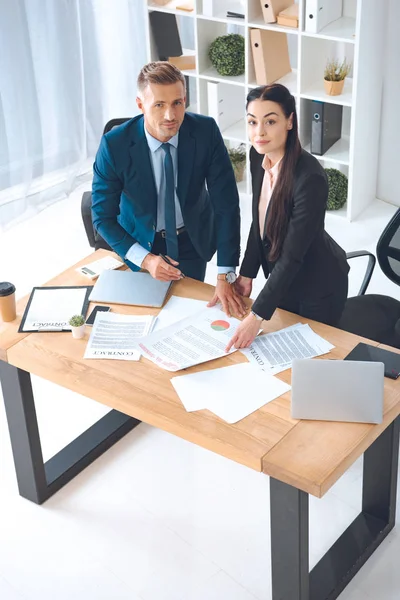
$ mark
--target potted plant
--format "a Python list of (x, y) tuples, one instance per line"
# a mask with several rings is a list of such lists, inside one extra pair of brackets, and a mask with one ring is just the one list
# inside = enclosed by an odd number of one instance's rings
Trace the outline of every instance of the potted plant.
[(243, 36), (238, 34), (230, 34), (218, 37), (211, 43), (209, 50), (209, 57), (213, 65), (221, 76), (239, 76), (245, 72), (245, 40)]
[(348, 186), (348, 180), (345, 174), (334, 168), (326, 168), (325, 170), (328, 180), (328, 191), (327, 210), (337, 210), (343, 207), (347, 200)]
[(234, 148), (229, 148), (228, 152), (232, 165), (234, 171), (235, 177), (236, 182), (239, 182), (243, 180), (246, 163), (246, 152), (244, 143), (239, 145), (241, 146)]
[(328, 59), (326, 65), (324, 73), (324, 84), (325, 92), (329, 95), (335, 96), (342, 94), (345, 78), (349, 73), (351, 69), (351, 63), (347, 63), (346, 57), (342, 62), (337, 59)]
[(70, 318), (69, 323), (71, 327), (72, 334), (75, 339), (79, 339), (83, 338), (85, 331), (85, 319), (83, 315), (75, 315)]

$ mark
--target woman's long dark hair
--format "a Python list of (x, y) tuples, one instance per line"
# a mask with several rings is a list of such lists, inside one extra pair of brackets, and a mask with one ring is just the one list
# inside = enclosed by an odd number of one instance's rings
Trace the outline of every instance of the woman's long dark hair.
[(295, 100), (286, 87), (280, 84), (273, 84), (259, 87), (250, 91), (247, 97), (246, 110), (250, 103), (257, 99), (275, 102), (279, 104), (287, 119), (293, 113), (293, 126), (288, 132), (284, 155), (280, 166), (279, 175), (270, 202), (270, 207), (266, 233), (271, 245), (268, 258), (272, 263), (279, 258), (287, 231), (290, 215), (290, 206), (293, 194), (295, 168), (301, 152), (301, 146), (298, 135), (298, 123)]

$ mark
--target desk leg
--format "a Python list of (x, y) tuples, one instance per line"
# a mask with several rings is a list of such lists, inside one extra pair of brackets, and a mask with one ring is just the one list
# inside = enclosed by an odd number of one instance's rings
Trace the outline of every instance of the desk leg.
[(43, 459), (32, 388), (30, 374), (0, 360), (0, 376), (11, 443), (19, 491), (21, 496), (38, 504), (42, 503), (56, 492), (137, 425), (141, 422), (113, 409), (44, 464)]
[(362, 511), (309, 573), (308, 552), (309, 537), (308, 518), (308, 494), (275, 479), (270, 479), (271, 525), (272, 600), (335, 600), (393, 528), (395, 523), (396, 499), (399, 447), (400, 416), (392, 424), (388, 426), (364, 454)]
[(309, 600), (309, 498), (307, 493), (273, 478), (270, 478), (271, 541), (272, 593), (273, 600)]

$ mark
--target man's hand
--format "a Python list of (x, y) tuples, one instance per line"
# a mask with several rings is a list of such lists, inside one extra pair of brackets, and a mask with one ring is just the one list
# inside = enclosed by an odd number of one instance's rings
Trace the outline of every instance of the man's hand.
[(240, 324), (237, 328), (235, 333), (229, 342), (224, 352), (229, 352), (229, 351), (233, 345), (237, 349), (244, 348), (248, 347), (253, 341), (257, 335), (260, 328), (261, 321), (258, 320), (250, 313)]
[[(151, 275), (154, 278), (161, 281), (173, 281), (181, 279), (182, 274), (180, 270), (174, 266), (172, 266), (167, 263), (159, 256), (149, 253), (145, 257), (142, 263), (141, 268), (147, 270)], [(172, 264), (177, 266), (179, 263), (169, 257), (167, 257), (171, 262)]]
[(252, 287), (253, 279), (248, 277), (246, 277), (239, 275), (234, 285), (236, 290), (239, 295), (246, 297), (250, 297), (251, 291), (252, 291)]
[(234, 285), (226, 282), (222, 280), (218, 280), (212, 300), (208, 303), (207, 307), (213, 307), (219, 302), (221, 302), (223, 311), (230, 317), (232, 315), (242, 317), (246, 314), (247, 310), (246, 306), (244, 302), (237, 292)]

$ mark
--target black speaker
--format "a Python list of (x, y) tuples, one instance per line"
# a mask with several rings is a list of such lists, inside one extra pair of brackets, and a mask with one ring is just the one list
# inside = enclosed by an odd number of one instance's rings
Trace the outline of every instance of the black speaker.
[(177, 22), (176, 15), (155, 11), (151, 11), (149, 15), (152, 31), (158, 55), (158, 60), (168, 60), (169, 57), (176, 57), (182, 55), (182, 49)]
[(339, 105), (327, 103), (320, 101), (311, 101), (312, 116), (311, 135), (311, 153), (317, 155), (323, 155), (337, 141), (341, 138), (343, 106)]

